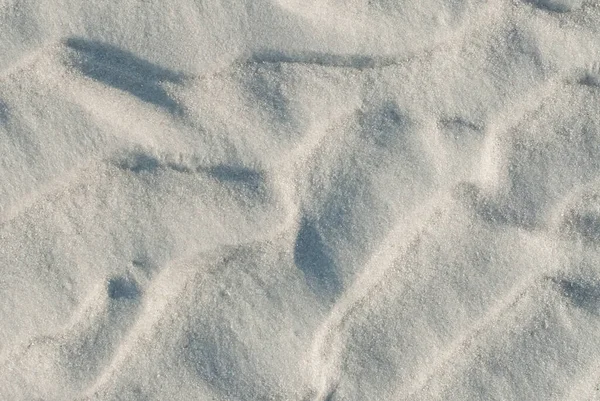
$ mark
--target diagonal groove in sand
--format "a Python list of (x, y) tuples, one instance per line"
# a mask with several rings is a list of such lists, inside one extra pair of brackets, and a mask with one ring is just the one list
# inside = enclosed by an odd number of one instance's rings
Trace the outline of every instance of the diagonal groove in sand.
[(407, 400), (413, 399), (418, 394), (425, 390), (434, 379), (439, 375), (448, 371), (448, 366), (451, 365), (456, 356), (473, 346), (484, 332), (494, 327), (494, 324), (518, 304), (520, 300), (538, 285), (549, 285), (546, 279), (549, 272), (545, 271), (541, 271), (532, 273), (524, 279), (522, 278), (488, 310), (489, 311), (476, 321), (467, 329), (453, 340), (446, 349), (437, 356), (434, 364), (427, 367), (420, 373), (416, 374), (424, 379), (419, 379), (409, 386)]
[[(260, 240), (251, 239), (230, 245), (218, 245), (213, 248), (199, 253), (189, 252), (168, 263), (152, 280), (146, 289), (143, 301), (134, 323), (130, 325), (128, 330), (118, 344), (105, 368), (97, 375), (95, 380), (82, 393), (91, 396), (101, 390), (104, 385), (110, 381), (112, 375), (117, 372), (133, 353), (138, 342), (144, 340), (147, 334), (169, 316), (164, 313), (170, 307), (176, 304), (177, 299), (184, 293), (189, 290), (190, 283), (197, 285), (203, 281), (207, 274), (220, 266), (213, 261), (213, 254), (226, 255), (233, 249), (254, 244), (258, 241), (269, 241), (268, 237)], [(270, 238), (279, 238), (282, 233), (276, 233)], [(227, 260), (227, 257), (220, 256), (219, 261)]]
[[(313, 340), (311, 361), (317, 377), (321, 376), (324, 381), (316, 385), (321, 388), (315, 400), (322, 400), (327, 397), (335, 383), (331, 382), (332, 378), (326, 378), (327, 365), (336, 370), (338, 350), (332, 349), (337, 341), (336, 337), (339, 333), (339, 327), (343, 325), (352, 312), (364, 302), (368, 300), (369, 296), (379, 288), (389, 269), (393, 268), (395, 261), (412, 248), (416, 235), (418, 240), (418, 233), (434, 219), (438, 214), (442, 196), (438, 196), (417, 210), (412, 220), (419, 222), (412, 225), (412, 230), (407, 230), (407, 226), (401, 221), (389, 232), (355, 280), (352, 285), (340, 298), (332, 308), (331, 312), (315, 335)], [(326, 361), (328, 354), (333, 360), (328, 363)], [(339, 343), (338, 347), (343, 344)]]
[[(164, 318), (164, 311), (170, 304), (186, 287), (188, 282), (194, 279), (202, 270), (188, 267), (183, 261), (183, 269), (180, 262), (174, 261), (160, 271), (146, 291), (146, 298), (151, 297), (154, 287), (165, 291), (155, 290), (161, 293), (161, 298), (155, 296), (151, 301), (146, 299), (136, 319), (115, 349), (105, 368), (97, 375), (96, 380), (82, 393), (91, 395), (100, 389), (104, 383), (110, 380), (110, 376), (121, 367), (134, 348), (138, 340)], [(180, 260), (185, 260), (189, 258), (184, 256)]]
[[(406, 226), (401, 222), (388, 234), (352, 285), (334, 306), (328, 318), (323, 324), (321, 329), (315, 336), (313, 347), (314, 354), (313, 359), (318, 365), (324, 363), (321, 359), (324, 355), (323, 347), (330, 346), (335, 340), (330, 337), (336, 335), (337, 328), (343, 325), (349, 315), (358, 307), (369, 298), (369, 294), (374, 292), (382, 282), (388, 269), (392, 267), (395, 260), (400, 257), (398, 252), (391, 251), (402, 249), (402, 253), (408, 251), (415, 238), (406, 243)], [(525, 119), (545, 101), (555, 93), (556, 80), (552, 80), (548, 83), (536, 88), (511, 102), (503, 113), (510, 117), (499, 121), (499, 125), (495, 127), (494, 137), (513, 129), (518, 124)], [(418, 216), (416, 220), (421, 222), (413, 226), (412, 233), (419, 233), (440, 210), (442, 202), (430, 201), (414, 213)], [(321, 399), (331, 384), (322, 385)], [(498, 305), (503, 305), (508, 300), (504, 300)], [(479, 327), (480, 323), (476, 323), (475, 330)], [(442, 198), (439, 196), (435, 196), (431, 199)], [(404, 242), (398, 239), (405, 237)], [(467, 340), (456, 340), (460, 343)], [(511, 297), (512, 292), (506, 296)], [(518, 294), (513, 296), (518, 298)], [(420, 385), (416, 384), (412, 387)]]

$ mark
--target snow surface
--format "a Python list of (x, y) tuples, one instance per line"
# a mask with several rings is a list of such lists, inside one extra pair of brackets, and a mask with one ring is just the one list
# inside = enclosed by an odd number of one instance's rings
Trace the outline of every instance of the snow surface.
[(600, 2), (593, 0), (109, 0), (0, 0), (0, 400), (283, 400), (298, 401), (391, 400), (600, 400)]

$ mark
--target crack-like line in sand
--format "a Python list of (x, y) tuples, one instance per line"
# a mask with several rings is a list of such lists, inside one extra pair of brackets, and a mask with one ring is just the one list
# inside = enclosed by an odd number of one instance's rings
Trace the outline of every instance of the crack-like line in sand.
[[(262, 239), (253, 238), (246, 241), (240, 241), (234, 244), (221, 244), (200, 252), (189, 252), (167, 263), (151, 281), (149, 287), (144, 290), (145, 297), (136, 318), (115, 348), (108, 363), (82, 393), (88, 396), (98, 395), (110, 380), (113, 374), (121, 369), (133, 352), (136, 344), (152, 329), (169, 317), (163, 313), (184, 293), (190, 289), (190, 283), (197, 279), (202, 282), (208, 274), (216, 269), (213, 257), (216, 253), (230, 255), (232, 250), (259, 242), (268, 241), (273, 238), (278, 238), (282, 233), (278, 232)], [(190, 262), (198, 259), (206, 262), (199, 266)], [(216, 252), (221, 249), (225, 252)]]
[(429, 387), (430, 383), (438, 376), (448, 371), (448, 367), (459, 353), (476, 343), (478, 338), (489, 329), (497, 327), (493, 324), (498, 321), (512, 310), (525, 296), (536, 288), (536, 285), (543, 285), (547, 286), (550, 284), (547, 279), (551, 270), (534, 272), (523, 280), (522, 278), (497, 302), (493, 305), (478, 319), (466, 330), (458, 335), (444, 350), (438, 353), (438, 361), (427, 367), (415, 376), (420, 376), (424, 379), (416, 379), (413, 384), (408, 386), (408, 394), (405, 399), (410, 400)]
[(397, 59), (390, 57), (374, 56), (355, 54), (344, 55), (320, 52), (306, 52), (288, 53), (276, 50), (266, 50), (253, 54), (249, 59), (250, 62), (259, 64), (266, 63), (289, 64), (312, 65), (321, 67), (344, 68), (362, 70), (382, 68), (391, 66), (400, 65), (411, 59)]
[[(343, 325), (352, 312), (364, 302), (368, 300), (369, 296), (382, 285), (388, 271), (394, 266), (394, 262), (411, 250), (418, 238), (419, 234), (431, 224), (431, 220), (439, 217), (439, 209), (444, 198), (440, 192), (440, 196), (433, 196), (431, 201), (416, 211), (416, 218), (418, 222), (413, 227), (411, 235), (406, 235), (407, 228), (403, 221), (394, 226), (386, 236), (381, 245), (373, 252), (372, 256), (350, 288), (343, 294), (341, 299), (334, 305), (328, 317), (317, 332), (313, 341), (311, 352), (316, 377), (321, 376), (326, 365), (331, 367), (338, 364), (337, 351), (333, 349), (339, 334), (337, 328)], [(314, 399), (321, 401), (330, 393), (332, 382), (337, 380), (331, 377), (320, 377), (327, 382), (318, 383), (318, 396)], [(409, 241), (402, 241), (403, 237)]]
[(275, 49), (262, 49), (253, 53), (246, 61), (257, 64), (267, 63), (286, 64), (292, 64), (333, 68), (339, 68), (354, 69), (359, 71), (383, 69), (388, 67), (401, 66), (416, 60), (431, 56), (438, 51), (445, 51), (450, 47), (455, 48), (461, 46), (464, 41), (470, 39), (470, 33), (485, 25), (491, 25), (503, 15), (504, 9), (495, 10), (488, 5), (479, 7), (474, 16), (451, 33), (447, 39), (422, 49), (411, 52), (405, 55), (372, 55), (355, 53), (347, 54), (331, 53), (316, 51), (307, 51), (285, 52)]

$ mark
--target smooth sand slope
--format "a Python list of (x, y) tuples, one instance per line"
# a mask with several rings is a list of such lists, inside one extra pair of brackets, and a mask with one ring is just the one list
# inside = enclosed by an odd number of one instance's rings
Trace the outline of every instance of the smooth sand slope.
[(162, 1), (0, 0), (0, 400), (281, 400), (286, 401), (405, 400), (600, 400), (600, 3), (594, 0), (354, 0)]

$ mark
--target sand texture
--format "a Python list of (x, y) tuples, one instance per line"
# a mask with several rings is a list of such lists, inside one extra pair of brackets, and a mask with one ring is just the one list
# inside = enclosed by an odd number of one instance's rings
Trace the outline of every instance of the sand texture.
[(600, 2), (591, 0), (105, 0), (0, 0), (0, 401), (174, 400), (259, 401), (600, 400)]

